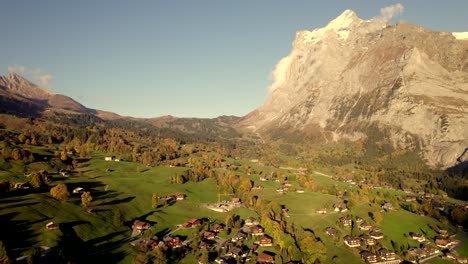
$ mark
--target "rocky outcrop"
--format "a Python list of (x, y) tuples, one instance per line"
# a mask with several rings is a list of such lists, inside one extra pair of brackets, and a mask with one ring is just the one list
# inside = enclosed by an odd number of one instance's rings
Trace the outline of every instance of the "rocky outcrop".
[(395, 147), (409, 149), (420, 149), (422, 155), (431, 166), (451, 167), (468, 145), (468, 43), (458, 35), (447, 32), (434, 32), (409, 23), (400, 23), (393, 25), (377, 20), (361, 20), (353, 11), (347, 10), (325, 27), (311, 31), (302, 31), (297, 33), (290, 54), (277, 64), (274, 74), (274, 81), (269, 89), (271, 93), (265, 104), (242, 119), (242, 125), (261, 134), (266, 133), (272, 128), (293, 128), (309, 133), (321, 135), (323, 141), (339, 140), (344, 138), (352, 140), (366, 139), (375, 127), (382, 131)]

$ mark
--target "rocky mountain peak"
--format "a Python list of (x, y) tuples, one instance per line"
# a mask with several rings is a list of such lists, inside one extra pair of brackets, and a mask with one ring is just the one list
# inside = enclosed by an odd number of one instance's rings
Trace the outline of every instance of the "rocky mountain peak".
[(24, 97), (34, 99), (45, 100), (54, 95), (52, 92), (38, 86), (30, 82), (26, 79), (19, 75), (15, 73), (11, 73), (6, 76), (0, 76), (0, 87), (3, 87), (11, 92)]
[(423, 156), (430, 165), (452, 166), (459, 155), (468, 145), (468, 97), (468, 41), (457, 38), (449, 32), (436, 32), (408, 23), (400, 23), (392, 25), (380, 20), (360, 20), (353, 11), (347, 10), (325, 27), (309, 31), (301, 31), (297, 33), (290, 54), (279, 61), (273, 73), (274, 80), (270, 87), (270, 96), (262, 106), (244, 118), (245, 126), (259, 133), (266, 133), (276, 128), (284, 128), (301, 130), (306, 134), (314, 134), (323, 141), (335, 141), (343, 139), (356, 140), (366, 140), (376, 127), (386, 133), (386, 140), (390, 140), (394, 147), (408, 149), (421, 149)]

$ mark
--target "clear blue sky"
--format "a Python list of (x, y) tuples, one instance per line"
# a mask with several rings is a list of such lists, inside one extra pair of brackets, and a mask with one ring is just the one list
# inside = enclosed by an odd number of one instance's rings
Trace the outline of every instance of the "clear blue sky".
[(353, 9), (361, 19), (368, 19), (378, 16), (381, 8), (399, 3), (404, 6), (404, 12), (391, 21), (405, 20), (434, 30), (447, 31), (468, 31), (468, 1), (411, 0), (403, 1), (369, 0), (323, 1), (246, 0), (234, 1), (213, 0), (125, 1), (114, 0), (44, 1), (28, 0), (2, 1), (0, 20), (2, 37), (0, 43), (0, 75), (8, 74), (8, 67), (23, 68), (24, 76), (37, 83), (38, 76), (51, 76), (50, 83), (45, 87), (52, 91), (69, 96), (89, 107), (137, 117), (154, 117), (168, 114), (183, 117), (213, 117), (221, 115), (244, 115), (261, 105), (268, 95), (267, 88), (271, 81), (271, 73), (278, 61), (289, 53), (296, 31), (322, 27), (347, 9)]

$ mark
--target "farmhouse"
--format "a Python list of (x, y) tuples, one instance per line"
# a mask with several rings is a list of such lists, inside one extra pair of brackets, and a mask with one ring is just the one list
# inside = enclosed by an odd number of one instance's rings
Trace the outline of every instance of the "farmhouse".
[(212, 240), (216, 238), (216, 233), (209, 231), (203, 231), (202, 233), (202, 237), (205, 239)]
[(349, 235), (346, 235), (343, 239), (345, 244), (350, 247), (359, 247), (360, 245), (360, 239), (354, 237)]
[(190, 219), (190, 220), (186, 222), (181, 225), (182, 228), (191, 228), (193, 227), (201, 224), (201, 220), (194, 218)]
[(163, 238), (164, 244), (170, 248), (176, 248), (180, 247), (180, 241), (178, 237), (166, 236), (164, 237)]
[(263, 252), (263, 253), (258, 254), (257, 259), (257, 263), (262, 264), (264, 264), (275, 263), (275, 259), (273, 255), (267, 254)]
[(381, 248), (378, 252), (381, 259), (385, 261), (394, 260), (396, 259), (396, 254), (392, 251), (389, 250), (385, 248)]
[(218, 233), (224, 231), (224, 226), (220, 224), (214, 224), (211, 229), (212, 232)]
[(368, 235), (361, 235), (360, 238), (362, 240), (363, 244), (368, 245), (366, 246), (371, 246), (376, 244), (376, 240)]
[(452, 245), (452, 241), (449, 239), (444, 238), (440, 237), (438, 237), (435, 239), (435, 243), (438, 247), (446, 249), (447, 248)]
[(255, 218), (251, 217), (247, 217), (249, 218), (245, 219), (244, 224), (246, 226), (250, 226), (257, 225), (258, 223)]
[(57, 229), (59, 228), (59, 224), (52, 222), (50, 222), (46, 224), (47, 231), (48, 230), (52, 230)]
[(327, 209), (325, 208), (321, 208), (317, 210), (316, 213), (321, 214), (326, 214), (327, 213)]
[(72, 192), (75, 194), (80, 194), (84, 192), (84, 189), (82, 187), (79, 187), (75, 188)]
[(377, 255), (369, 251), (365, 250), (360, 253), (361, 257), (361, 259), (367, 263), (377, 263)]
[(347, 217), (342, 217), (337, 220), (345, 227), (348, 226), (350, 226), (352, 225), (352, 218), (349, 216), (345, 216)]
[(360, 230), (364, 230), (366, 231), (371, 230), (373, 226), (369, 223), (364, 222), (364, 224), (363, 222), (360, 226), (359, 224), (359, 228)]
[(426, 240), (424, 236), (424, 235), (416, 233), (412, 233), (411, 236), (412, 239), (417, 241), (420, 242), (424, 242)]
[(113, 161), (115, 158), (115, 156), (107, 156), (103, 159), (106, 161)]
[(239, 247), (235, 247), (231, 249), (231, 254), (234, 258), (245, 257), (248, 255), (243, 251), (243, 249)]
[(250, 227), (250, 229), (251, 235), (254, 236), (259, 236), (264, 235), (264, 230), (261, 226), (257, 225)]
[(440, 252), (439, 250), (433, 247), (428, 245), (424, 245), (422, 248), (422, 249), (426, 254), (427, 255), (432, 255), (436, 254)]
[(266, 235), (264, 235), (255, 243), (258, 244), (260, 246), (272, 246), (273, 242), (273, 239), (270, 237)]
[(15, 189), (29, 189), (29, 183), (15, 183), (14, 186)]
[(133, 228), (137, 230), (145, 230), (150, 228), (150, 224), (144, 221), (138, 220), (139, 219), (135, 220), (133, 224)]
[(382, 232), (373, 231), (371, 232), (370, 233), (370, 237), (371, 237), (377, 240), (382, 239), (383, 239), (384, 236)]
[(338, 232), (336, 229), (329, 227), (328, 226), (325, 230), (325, 233), (330, 236), (335, 236)]
[(394, 208), (393, 204), (391, 203), (387, 203), (389, 202), (385, 203), (382, 205), (382, 209), (389, 210), (393, 210)]
[(332, 206), (334, 207), (334, 211), (337, 212), (346, 212), (348, 210), (347, 207), (346, 203), (336, 203)]
[(414, 258), (419, 259), (424, 258), (428, 255), (427, 254), (423, 249), (417, 248), (410, 248), (408, 251), (408, 255), (410, 258)]
[(364, 219), (358, 216), (355, 217), (355, 222), (357, 223), (361, 223), (365, 220)]

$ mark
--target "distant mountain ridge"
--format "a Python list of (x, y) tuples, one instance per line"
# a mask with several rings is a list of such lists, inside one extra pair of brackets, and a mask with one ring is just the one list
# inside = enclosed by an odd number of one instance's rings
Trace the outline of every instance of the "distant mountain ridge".
[(12, 105), (6, 109), (0, 109), (3, 112), (13, 111), (14, 112), (24, 112), (23, 115), (29, 115), (33, 116), (41, 114), (41, 111), (45, 111), (46, 109), (65, 110), (80, 113), (96, 113), (95, 110), (89, 109), (69, 97), (51, 92), (30, 82), (16, 73), (11, 73), (7, 76), (0, 76), (0, 96), (3, 101), (10, 101), (10, 103), (16, 102), (19, 104), (16, 108)]
[(297, 32), (290, 54), (278, 63), (274, 72), (275, 79), (270, 88), (271, 94), (263, 105), (243, 118), (240, 125), (262, 135), (267, 136), (278, 129), (302, 131), (306, 136), (322, 142), (346, 139), (353, 141), (365, 140), (374, 145), (376, 130), (380, 133), (380, 140), (391, 142), (394, 147), (421, 151), (422, 156), (432, 166), (452, 167), (468, 145), (468, 42), (465, 33), (436, 32), (408, 23), (389, 24), (378, 20), (361, 20), (352, 10), (347, 10), (325, 27), (313, 30)]

